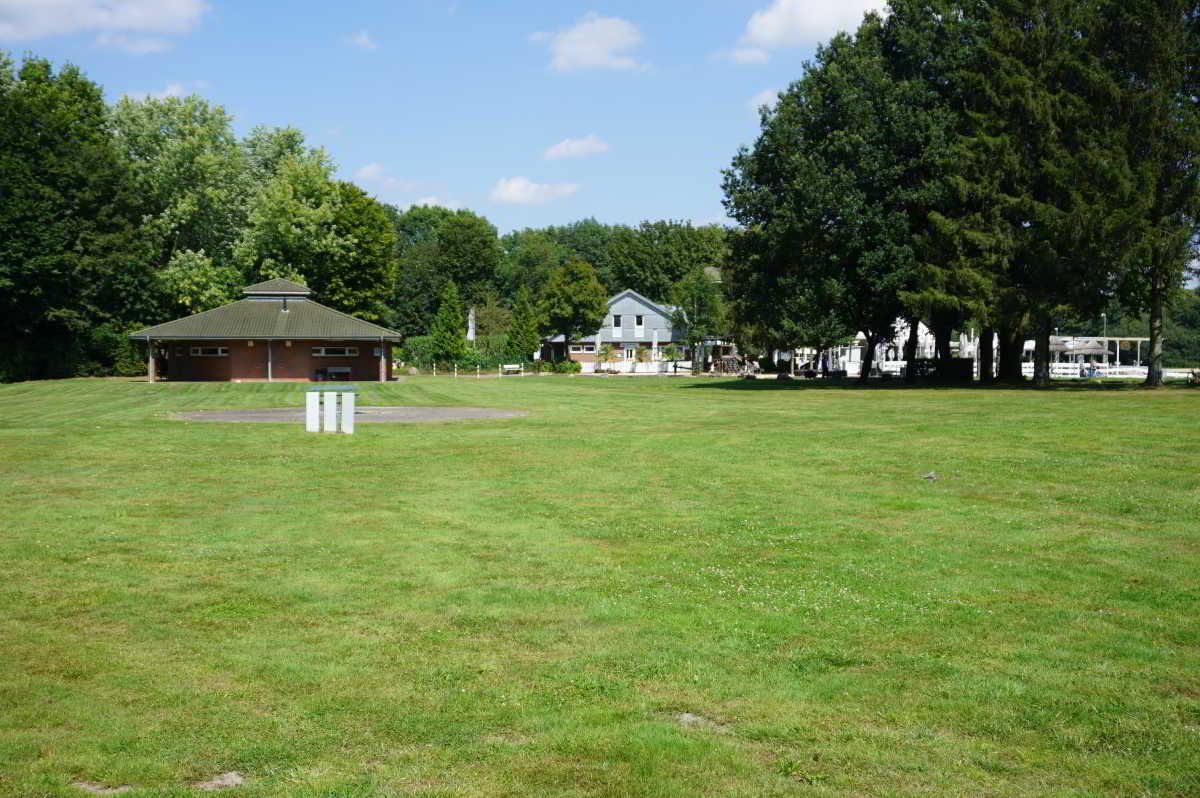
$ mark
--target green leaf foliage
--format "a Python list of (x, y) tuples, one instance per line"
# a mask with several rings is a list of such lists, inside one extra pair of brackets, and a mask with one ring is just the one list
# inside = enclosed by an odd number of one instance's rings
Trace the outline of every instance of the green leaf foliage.
[(539, 333), (539, 319), (527, 288), (523, 287), (518, 291), (505, 348), (506, 362), (523, 362), (531, 360), (541, 345), (541, 337)]
[(109, 119), (100, 88), (71, 65), (55, 72), (47, 60), (30, 57), (18, 68), (0, 51), (0, 338), (6, 342), (0, 361), (0, 380), (69, 376), (84, 362), (92, 328), (109, 321), (124, 322), (148, 316), (154, 302), (146, 241), (136, 226), (135, 188), (109, 132)]
[(455, 282), (451, 280), (446, 283), (441, 295), (439, 307), (431, 331), (431, 354), (434, 362), (441, 364), (457, 363), (467, 355), (466, 328), (466, 313)]
[(539, 312), (544, 324), (544, 329), (554, 334), (562, 334), (567, 342), (596, 332), (607, 312), (607, 294), (597, 278), (594, 269), (588, 264), (574, 259), (552, 272), (540, 296)]

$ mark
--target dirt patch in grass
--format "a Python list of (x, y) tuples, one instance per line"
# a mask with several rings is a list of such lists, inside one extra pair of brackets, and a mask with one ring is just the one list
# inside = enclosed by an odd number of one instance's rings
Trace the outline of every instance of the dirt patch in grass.
[(673, 718), (684, 727), (701, 729), (723, 734), (731, 734), (733, 730), (729, 727), (705, 716), (689, 712), (679, 712)]
[(193, 782), (191, 786), (198, 790), (211, 791), (218, 790), (242, 785), (246, 783), (245, 778), (235, 771), (229, 771), (218, 775), (208, 780)]

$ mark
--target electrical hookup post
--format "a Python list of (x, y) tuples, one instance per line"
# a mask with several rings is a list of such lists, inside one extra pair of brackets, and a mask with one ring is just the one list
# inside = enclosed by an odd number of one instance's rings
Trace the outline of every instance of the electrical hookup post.
[(353, 434), (357, 387), (348, 385), (335, 387), (317, 387), (308, 389), (306, 396), (306, 405), (305, 428), (307, 432), (340, 432), (344, 434)]

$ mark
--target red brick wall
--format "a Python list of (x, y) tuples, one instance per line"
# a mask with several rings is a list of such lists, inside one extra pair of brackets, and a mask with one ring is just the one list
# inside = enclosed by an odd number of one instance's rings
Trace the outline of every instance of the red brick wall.
[[(169, 353), (167, 378), (176, 381), (218, 381), (241, 380), (258, 381), (267, 379), (268, 344), (271, 350), (271, 377), (276, 381), (307, 381), (312, 379), (319, 367), (346, 366), (351, 368), (350, 379), (356, 381), (377, 381), (379, 376), (379, 358), (374, 354), (379, 342), (329, 341), (309, 341), (293, 340), (290, 347), (285, 341), (259, 341), (232, 340), (205, 342), (171, 342), (166, 344)], [(313, 348), (323, 346), (349, 346), (358, 348), (358, 357), (319, 357), (312, 354)], [(192, 346), (223, 346), (228, 348), (228, 357), (190, 356)], [(391, 343), (383, 342), (387, 370), (386, 379), (391, 379)]]

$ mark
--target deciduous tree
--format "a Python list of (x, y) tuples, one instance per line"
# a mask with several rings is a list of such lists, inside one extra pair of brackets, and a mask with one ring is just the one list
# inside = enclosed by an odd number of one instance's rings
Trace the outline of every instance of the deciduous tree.
[(564, 336), (563, 351), (565, 355), (570, 341), (595, 333), (600, 326), (607, 312), (607, 295), (590, 265), (581, 261), (573, 260), (552, 272), (540, 296), (539, 313), (547, 331)]

